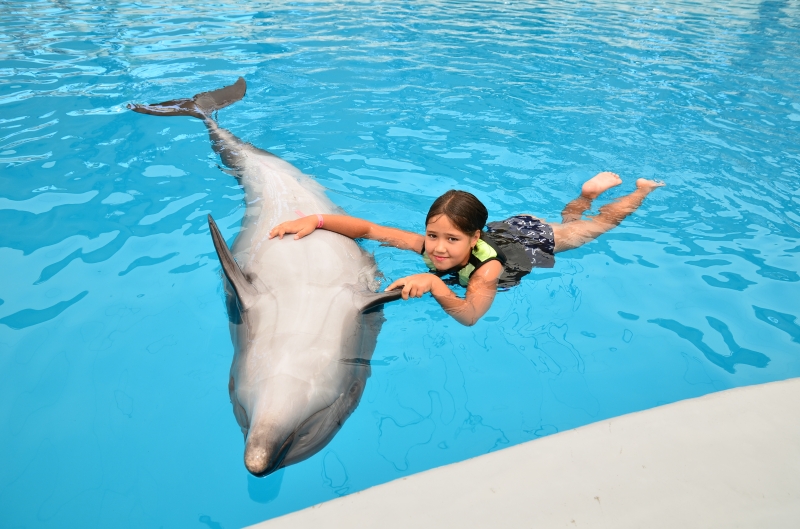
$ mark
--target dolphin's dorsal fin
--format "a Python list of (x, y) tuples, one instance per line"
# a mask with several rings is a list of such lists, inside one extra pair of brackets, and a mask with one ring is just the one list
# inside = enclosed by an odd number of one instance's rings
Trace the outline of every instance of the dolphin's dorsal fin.
[(238, 298), (241, 308), (245, 311), (254, 305), (257, 292), (252, 283), (245, 277), (230, 251), (216, 224), (211, 215), (208, 215), (208, 221), (213, 243), (223, 269), (224, 273), (234, 290)]
[(397, 289), (397, 290), (378, 292), (377, 293), (369, 291), (357, 291), (355, 294), (355, 303), (361, 312), (363, 312), (375, 307), (401, 298), (401, 289)]

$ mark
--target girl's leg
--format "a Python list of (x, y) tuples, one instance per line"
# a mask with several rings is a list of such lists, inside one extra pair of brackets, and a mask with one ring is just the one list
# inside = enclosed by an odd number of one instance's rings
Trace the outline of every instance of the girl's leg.
[(562, 212), (562, 222), (567, 223), (579, 220), (586, 211), (590, 209), (592, 201), (603, 192), (610, 188), (618, 185), (622, 183), (621, 179), (617, 174), (609, 172), (601, 172), (583, 184), (580, 196), (569, 203), (565, 206)]
[[(639, 207), (647, 195), (655, 189), (664, 185), (663, 183), (642, 179), (636, 181), (637, 190), (630, 194), (600, 208), (599, 214), (588, 220), (567, 220), (565, 213), (572, 213), (582, 206), (578, 201), (589, 200), (585, 211), (591, 203), (591, 199), (582, 192), (582, 196), (567, 205), (561, 217), (565, 219), (563, 224), (551, 224), (554, 232), (555, 246), (555, 253), (576, 248), (592, 240), (620, 224), (622, 220)], [(575, 210), (566, 211), (574, 204)]]

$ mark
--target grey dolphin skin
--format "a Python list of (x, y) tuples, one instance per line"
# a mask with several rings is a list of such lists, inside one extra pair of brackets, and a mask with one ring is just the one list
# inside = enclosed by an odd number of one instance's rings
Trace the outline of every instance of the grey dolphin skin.
[(213, 147), (244, 189), (246, 207), (241, 229), (230, 250), (210, 215), (208, 219), (213, 243), (222, 266), (234, 353), (228, 386), (234, 414), (245, 437), (245, 466), (255, 476), (264, 476), (280, 468), (304, 460), (324, 448), (358, 404), (371, 369), (369, 364), (383, 320), (382, 304), (399, 298), (399, 292), (375, 293), (377, 268), (373, 258), (351, 239), (322, 229), (303, 239), (268, 239), (269, 230), (280, 222), (297, 218), (296, 211), (327, 214), (342, 212), (325, 195), (322, 187), (284, 160), (240, 140), (211, 119), (212, 113), (243, 98), (247, 85), (242, 77), (234, 85), (188, 98), (151, 105), (128, 105), (135, 112), (160, 116), (190, 116), (204, 120)]

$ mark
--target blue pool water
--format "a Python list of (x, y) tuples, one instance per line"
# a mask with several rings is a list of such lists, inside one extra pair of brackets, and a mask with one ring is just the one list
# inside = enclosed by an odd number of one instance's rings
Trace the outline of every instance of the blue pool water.
[[(0, 6), (0, 527), (238, 528), (399, 477), (603, 419), (728, 388), (800, 376), (799, 176), (800, 166), (800, 4), (795, 1), (733, 2), (309, 2), (121, 3), (5, 0)], [(231, 352), (219, 270), (204, 216), (211, 212), (232, 240), (243, 213), (241, 189), (218, 166), (200, 121), (185, 118), (159, 119), (127, 112), (124, 104), (184, 97), (230, 83), (242, 74), (250, 87), (245, 100), (219, 112), (219, 123), (244, 139), (280, 155), (320, 181), (348, 213), (409, 230), (421, 230), (431, 200), (449, 188), (469, 189), (486, 202), (493, 220), (528, 211), (554, 221), (585, 179), (602, 170), (617, 171), (626, 183), (608, 193), (608, 199), (628, 193), (639, 176), (666, 181), (619, 229), (580, 249), (558, 256), (556, 268), (536, 271), (510, 292), (501, 293), (487, 316), (471, 329), (457, 325), (429, 298), (389, 305), (362, 403), (333, 441), (315, 457), (260, 480), (248, 475), (242, 462), (243, 442), (226, 393)], [(368, 244), (389, 280), (423, 270), (418, 256)]]

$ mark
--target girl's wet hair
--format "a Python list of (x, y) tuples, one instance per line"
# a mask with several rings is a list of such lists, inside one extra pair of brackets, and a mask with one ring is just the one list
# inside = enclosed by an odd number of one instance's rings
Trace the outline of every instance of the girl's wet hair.
[(434, 218), (444, 214), (459, 231), (471, 236), (476, 231), (482, 230), (488, 218), (488, 212), (485, 206), (472, 194), (464, 191), (456, 190), (450, 190), (434, 201), (427, 215), (425, 223), (427, 225)]

